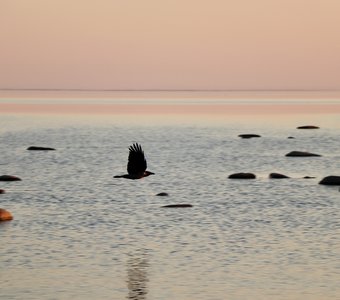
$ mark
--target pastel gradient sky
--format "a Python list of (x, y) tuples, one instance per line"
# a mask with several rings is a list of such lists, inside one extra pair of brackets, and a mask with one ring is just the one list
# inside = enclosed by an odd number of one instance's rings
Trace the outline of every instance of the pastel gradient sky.
[(261, 90), (340, 90), (340, 0), (144, 0), (4, 0), (0, 0), (0, 89), (138, 89)]

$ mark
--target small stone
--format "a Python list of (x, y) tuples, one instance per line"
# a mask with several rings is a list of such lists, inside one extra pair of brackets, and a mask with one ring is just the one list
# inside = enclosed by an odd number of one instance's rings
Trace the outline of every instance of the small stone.
[(276, 179), (290, 178), (291, 177), (278, 173), (270, 173), (269, 176), (269, 178)]
[(256, 175), (252, 173), (236, 173), (229, 175), (228, 179), (255, 179), (256, 177)]
[(193, 205), (189, 204), (172, 204), (168, 205), (162, 206), (162, 208), (180, 208), (193, 207)]
[(27, 150), (40, 151), (52, 151), (56, 149), (53, 148), (45, 147), (31, 146), (27, 148)]
[(0, 208), (0, 221), (8, 221), (13, 219), (13, 217), (10, 212), (4, 209)]
[(244, 139), (255, 138), (257, 138), (262, 137), (260, 135), (256, 134), (242, 134), (238, 135), (238, 136)]
[(5, 190), (4, 189), (0, 189), (0, 194), (4, 194), (5, 192)]
[(318, 126), (310, 125), (303, 125), (305, 126), (300, 126), (296, 128), (298, 129), (319, 129), (319, 127)]
[(169, 194), (165, 192), (161, 192), (157, 194), (155, 195), (157, 196), (169, 196)]
[(18, 177), (11, 175), (1, 175), (0, 177), (0, 181), (20, 181), (22, 180)]
[(316, 157), (320, 157), (321, 155), (308, 152), (298, 151), (292, 151), (287, 154), (284, 156), (291, 157), (309, 157), (313, 156)]

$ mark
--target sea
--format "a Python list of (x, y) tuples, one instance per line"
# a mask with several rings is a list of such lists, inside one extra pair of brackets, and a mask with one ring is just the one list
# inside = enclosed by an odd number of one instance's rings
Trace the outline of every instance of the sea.
[[(234, 300), (293, 299), (326, 300), (340, 299), (340, 186), (325, 186), (318, 183), (327, 175), (340, 175), (340, 96), (327, 97), (308, 95), (260, 95), (250, 92), (240, 96), (233, 93), (199, 94), (191, 91), (181, 95), (169, 92), (164, 95), (133, 92), (99, 95), (36, 94), (28, 91), (16, 96), (0, 97), (0, 175), (15, 175), (23, 180), (12, 182), (0, 182), (0, 188), (6, 191), (0, 195), (0, 207), (10, 211), (14, 220), (0, 223), (0, 299), (74, 299), (187, 300)], [(128, 147), (138, 142), (144, 150), (148, 168), (154, 175), (137, 180), (112, 177), (127, 173)], [(286, 157), (290, 151), (306, 151), (322, 155), (317, 157)], [(229, 174), (247, 172), (257, 175), (255, 179), (230, 179)], [(28, 146), (53, 147), (56, 151), (27, 151)], [(290, 177), (283, 179), (271, 179), (268, 174), (276, 172)], [(239, 134), (258, 134), (258, 138), (242, 139)], [(171, 204), (190, 204), (191, 207), (165, 208)], [(304, 125), (315, 125), (320, 129), (296, 129)]]

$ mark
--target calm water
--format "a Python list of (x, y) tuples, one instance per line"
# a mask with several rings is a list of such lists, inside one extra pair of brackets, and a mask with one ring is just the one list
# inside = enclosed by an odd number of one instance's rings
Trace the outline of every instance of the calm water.
[[(287, 117), (283, 123), (277, 123), (274, 118), (256, 121), (245, 118), (218, 123), (181, 121), (145, 123), (139, 124), (133, 119), (124, 121), (114, 116), (102, 118), (86, 117), (79, 118), (0, 115), (0, 173), (22, 177), (22, 182), (0, 183), (7, 193), (0, 196), (0, 206), (12, 212), (15, 220), (0, 224), (1, 247), (0, 299), (131, 299), (135, 300), (248, 299), (340, 299), (340, 193), (338, 188), (317, 185), (321, 178), (328, 175), (340, 175), (340, 129), (338, 123), (333, 126), (328, 117), (305, 117), (319, 122), (320, 130), (295, 130), (296, 126), (303, 125), (297, 119)], [(156, 175), (135, 181), (113, 178), (114, 174), (125, 174), (129, 144), (140, 141), (147, 156), (148, 166)], [(310, 151), (324, 156), (305, 158), (289, 158), (284, 155), (293, 150)], [(227, 179), (233, 172), (254, 172), (258, 179), (247, 181)], [(55, 147), (55, 152), (30, 152), (25, 149), (32, 145)], [(190, 202), (193, 208), (165, 209), (161, 205)], [(293, 178), (283, 180), (270, 180), (267, 175), (272, 172), (281, 172)], [(262, 138), (246, 140), (238, 138), (239, 133), (258, 133)], [(168, 192), (168, 197), (154, 196), (161, 192)], [(314, 179), (301, 179), (305, 175), (317, 177)]]

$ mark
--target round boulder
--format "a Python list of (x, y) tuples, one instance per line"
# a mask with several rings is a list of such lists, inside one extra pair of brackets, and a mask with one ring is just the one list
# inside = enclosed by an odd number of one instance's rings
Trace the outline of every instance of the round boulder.
[(3, 221), (8, 221), (13, 219), (13, 217), (10, 212), (4, 209), (0, 208), (0, 222)]
[(257, 177), (252, 173), (236, 173), (229, 175), (228, 179), (254, 179)]
[(332, 176), (327, 176), (322, 179), (319, 183), (319, 184), (326, 185), (340, 185), (340, 176), (336, 176), (330, 175)]

